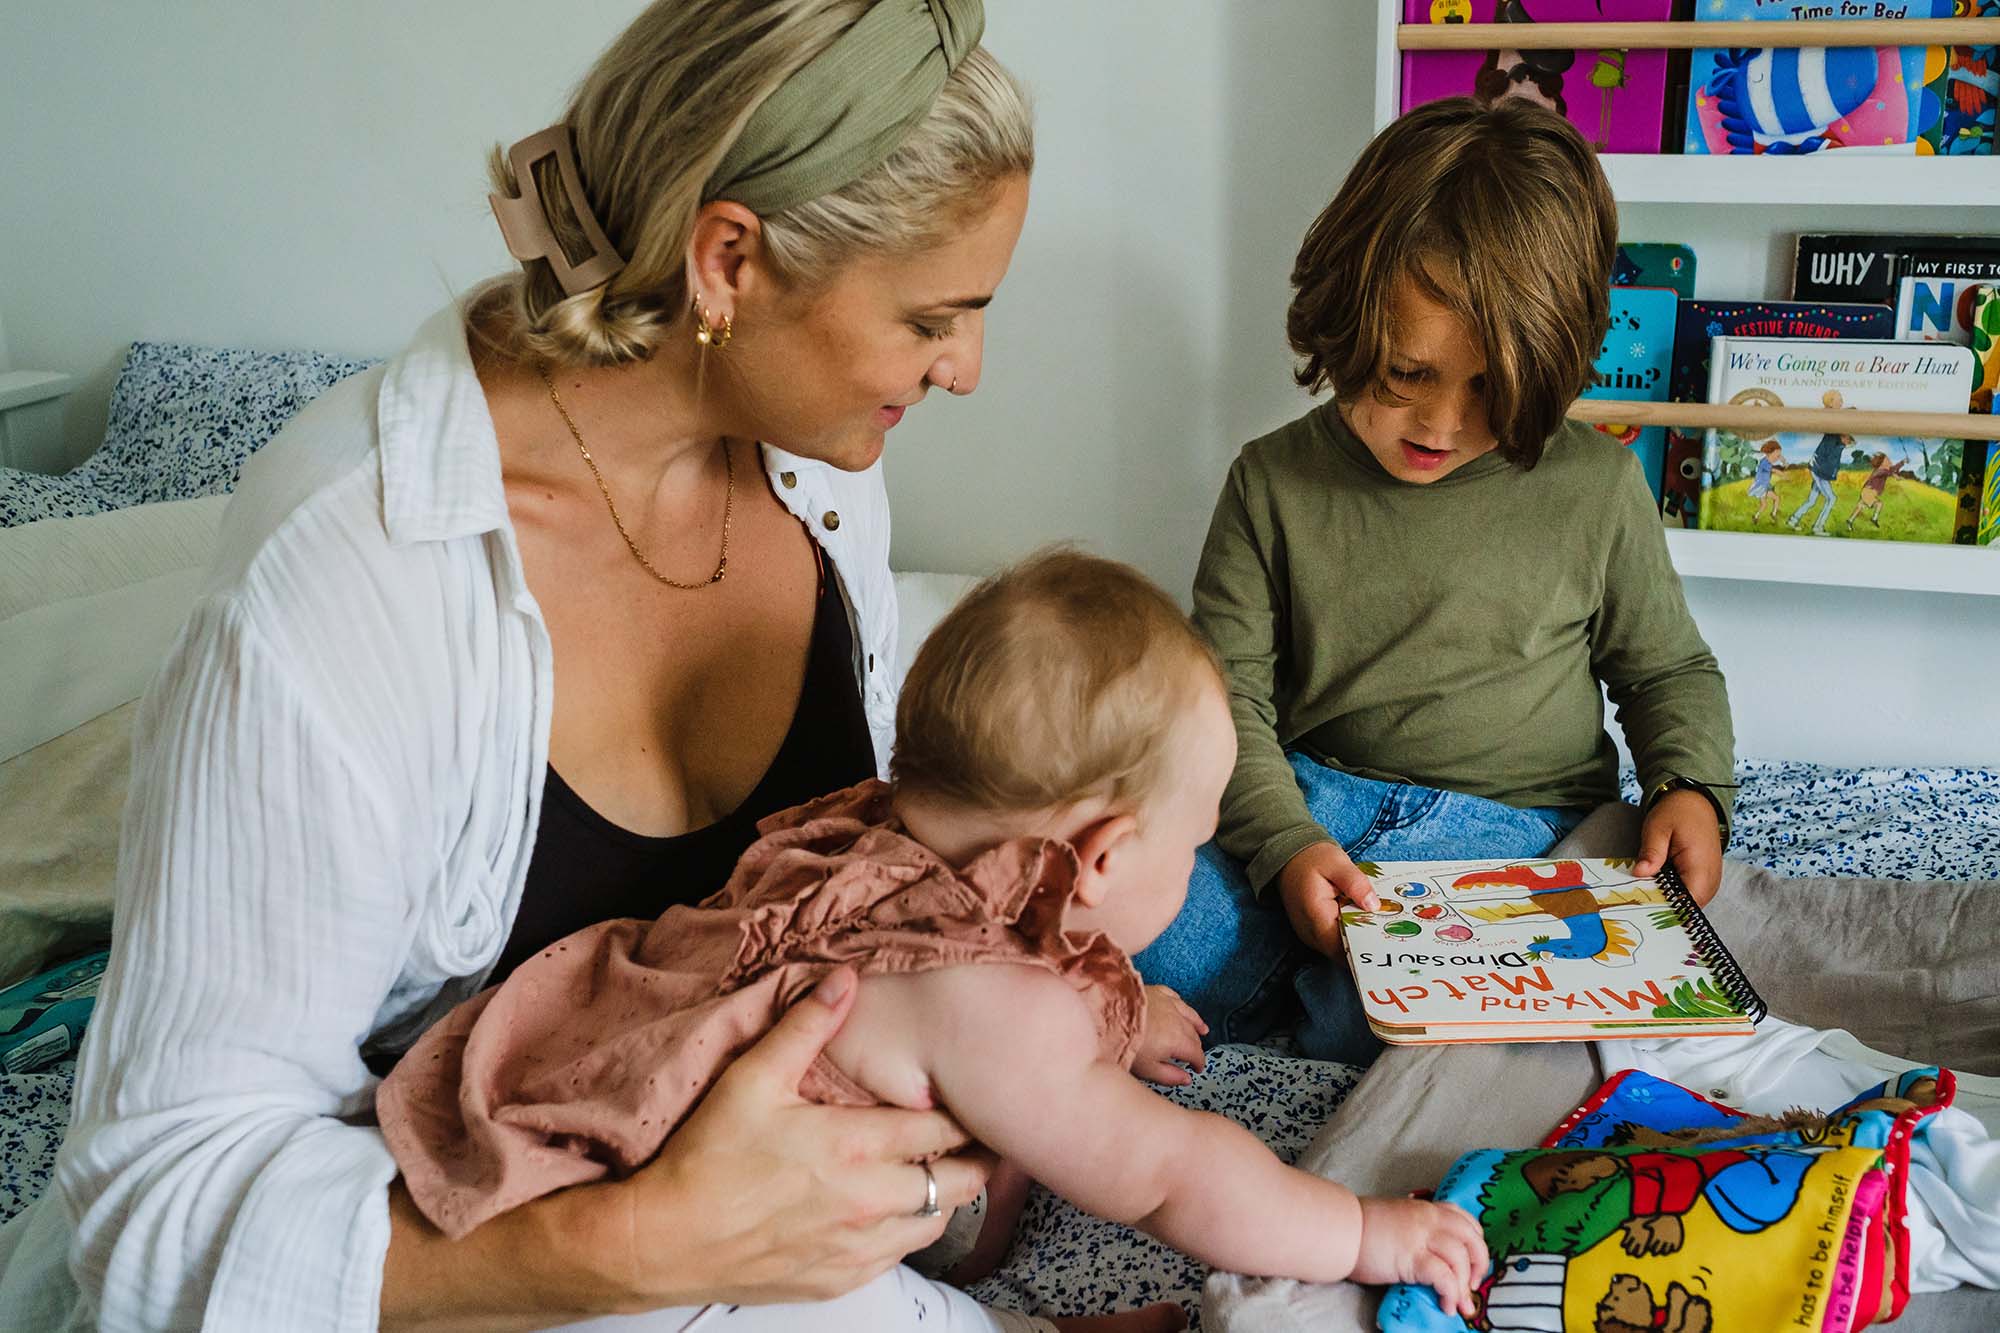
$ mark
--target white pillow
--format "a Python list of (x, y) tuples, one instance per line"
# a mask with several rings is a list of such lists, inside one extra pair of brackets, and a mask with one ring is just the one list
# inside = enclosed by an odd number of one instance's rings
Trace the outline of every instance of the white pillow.
[(133, 703), (149, 685), (181, 629), (210, 560), (225, 496), (150, 505), (0, 529), (0, 751), (0, 987), (108, 939), (120, 822), (129, 776)]
[(228, 497), (214, 497), (146, 505), (82, 517), (47, 520), (0, 530), (0, 706), (0, 761), (11, 759), (140, 696), (153, 678), (185, 620), (214, 551), (216, 529)]
[(979, 579), (973, 576), (940, 573), (900, 572), (894, 575), (899, 617), (896, 679), (900, 681), (907, 672), (918, 648), (934, 626)]

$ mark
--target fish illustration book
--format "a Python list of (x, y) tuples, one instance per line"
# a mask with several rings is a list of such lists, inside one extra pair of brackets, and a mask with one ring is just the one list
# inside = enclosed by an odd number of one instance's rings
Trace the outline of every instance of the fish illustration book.
[(1644, 1036), (1745, 1034), (1763, 1017), (1765, 1005), (1670, 866), (1655, 876), (1636, 875), (1630, 858), (1560, 860), (1360, 863), (1378, 893), (1378, 910), (1343, 909), (1344, 946), (1372, 1031), (1388, 1044), (1496, 1041), (1593, 1040)]

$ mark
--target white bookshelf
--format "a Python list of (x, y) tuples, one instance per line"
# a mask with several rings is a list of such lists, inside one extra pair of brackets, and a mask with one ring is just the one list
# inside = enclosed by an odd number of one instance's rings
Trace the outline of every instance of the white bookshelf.
[[(2000, 549), (1767, 533), (1709, 532), (1669, 528), (1666, 532), (1669, 551), (1683, 578), (1707, 578), (2000, 596)], [(1980, 605), (1972, 614), (1991, 615), (1992, 609)]]
[[(1762, 231), (1771, 227), (1770, 208), (1812, 205), (1954, 209), (2000, 207), (2000, 157), (1938, 158), (1840, 151), (1789, 158), (1659, 154), (1606, 154), (1600, 158), (1620, 205), (1691, 204), (1767, 209), (1765, 217), (1744, 214), (1744, 227)], [(1821, 539), (1781, 534), (1694, 531), (1668, 528), (1669, 551), (1682, 577), (2000, 596), (2000, 549), (1868, 540)], [(1399, 113), (1401, 63), (1395, 39), (1403, 7), (1401, 0), (1377, 0), (1376, 127), (1384, 126)], [(1947, 230), (1952, 225), (1947, 215), (1912, 214), (1911, 230)]]
[[(1611, 154), (1600, 157), (1615, 194), (1622, 202), (1784, 206), (1862, 204), (1949, 208), (2000, 206), (2000, 157), (1947, 158), (1874, 155), (1838, 150), (1789, 158)], [(1951, 225), (1946, 217), (1933, 223), (1918, 220), (1919, 229)]]

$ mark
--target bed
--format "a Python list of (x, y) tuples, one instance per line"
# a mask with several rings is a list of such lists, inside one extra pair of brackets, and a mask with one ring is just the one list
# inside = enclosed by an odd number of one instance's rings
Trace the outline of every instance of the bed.
[[(0, 725), (0, 984), (20, 978), (32, 959), (61, 959), (102, 937), (109, 915), (109, 885), (132, 708), (192, 598), (223, 501), (243, 460), (307, 400), (361, 363), (140, 343), (117, 382), (106, 445), (83, 467), (59, 479), (0, 469), (0, 675), (18, 702)], [(1985, 768), (1837, 769), (1785, 761), (1743, 761), (1732, 858), (1788, 876), (1858, 876), (1909, 881), (2000, 878), (2000, 770)], [(1006, 1264), (974, 1291), (993, 1303), (1054, 1314), (1106, 1313), (1164, 1299), (1178, 1301), (1200, 1326), (1202, 1267), (1132, 1231), (1098, 1222), (1037, 1190)], [(1166, 1094), (1180, 1103), (1228, 1114), (1290, 1160), (1297, 1157), (1355, 1088), (1363, 1070), (1295, 1058), (1280, 1047), (1219, 1047), (1192, 1086)], [(43, 1192), (66, 1120), (75, 1067), (72, 1059), (40, 1072), (0, 1075), (0, 1220), (12, 1215)], [(899, 574), (904, 655), (970, 582), (950, 575)]]

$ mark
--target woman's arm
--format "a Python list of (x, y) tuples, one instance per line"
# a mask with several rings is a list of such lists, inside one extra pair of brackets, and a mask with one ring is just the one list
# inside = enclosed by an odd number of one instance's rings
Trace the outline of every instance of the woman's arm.
[[(966, 1135), (942, 1113), (814, 1107), (797, 1097), (799, 1080), (851, 1010), (855, 978), (842, 969), (730, 1068), (654, 1161), (627, 1180), (567, 1189), (504, 1213), (454, 1243), (430, 1226), (398, 1184), (391, 1194), (391, 1236), (382, 1294), (384, 1329), (477, 1330), (534, 1329), (583, 1317), (719, 1301), (761, 1303), (823, 1299), (852, 1290), (936, 1238), (946, 1220), (913, 1217), (921, 1177), (908, 1162), (962, 1148)], [(943, 1213), (974, 1198), (986, 1177), (985, 1155), (959, 1155), (933, 1163)]]

